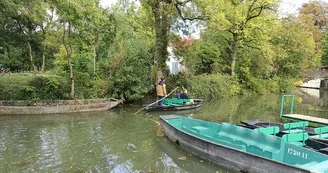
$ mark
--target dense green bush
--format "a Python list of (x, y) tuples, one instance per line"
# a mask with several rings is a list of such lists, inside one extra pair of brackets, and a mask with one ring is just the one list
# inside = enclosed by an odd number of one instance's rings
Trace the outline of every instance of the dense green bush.
[[(0, 100), (64, 100), (69, 99), (70, 89), (70, 81), (67, 74), (63, 75), (63, 77), (56, 75), (46, 75), (34, 74), (1, 74), (0, 81)], [(99, 98), (109, 97), (106, 92), (109, 82), (104, 80), (99, 79), (91, 80), (87, 73), (82, 73), (76, 72), (76, 86), (75, 84), (76, 99), (80, 99)]]
[(31, 90), (31, 88), (27, 87), (29, 81), (32, 80), (33, 76), (33, 74), (21, 74), (23, 75), (17, 74), (12, 74), (8, 73), (10, 74), (0, 74), (0, 100), (17, 100), (21, 99), (25, 97), (21, 91), (26, 90)]
[(211, 75), (205, 75), (195, 76), (188, 79), (188, 83), (189, 83), (187, 87), (188, 88), (190, 97), (198, 98), (213, 99), (235, 95), (240, 94), (241, 90), (236, 79), (234, 77), (230, 76), (226, 76), (218, 74), (213, 74)]
[(234, 77), (230, 76), (226, 76), (218, 74), (207, 75), (203, 75), (188, 77), (183, 73), (182, 73), (178, 75), (169, 76), (167, 81), (167, 85), (172, 87), (170, 88), (174, 89), (176, 85), (177, 86), (182, 87), (188, 90), (188, 96), (192, 98), (215, 99), (239, 94), (241, 93), (241, 89), (237, 81)]
[(26, 98), (25, 99), (49, 100), (62, 99), (68, 99), (68, 94), (70, 90), (70, 86), (68, 82), (64, 78), (57, 76), (51, 75), (53, 76), (37, 75), (30, 81), (29, 82), (27, 86), (25, 86), (25, 89), (21, 91)]
[(247, 81), (244, 86), (246, 86), (244, 88), (246, 91), (258, 94), (266, 94), (283, 92), (287, 92), (291, 90), (293, 86), (293, 79), (289, 79), (277, 77), (266, 79), (259, 79), (251, 77), (247, 79)]
[(3, 100), (43, 100), (64, 99), (68, 99), (68, 94), (70, 90), (70, 86), (66, 79), (58, 76), (52, 75), (47, 75), (25, 74), (4, 74), (0, 79), (0, 87), (1, 85), (0, 94), (0, 99)]
[(109, 94), (113, 97), (123, 99), (129, 101), (137, 100), (141, 98), (150, 91), (152, 87), (151, 70), (151, 65), (153, 61), (152, 57), (149, 51), (150, 47), (146, 42), (142, 43), (142, 40), (136, 36), (130, 31), (125, 31), (118, 34), (116, 44), (112, 48), (112, 52), (110, 65), (112, 70), (110, 81)]
[(173, 74), (168, 75), (168, 76), (165, 81), (166, 81), (167, 87), (167, 92), (169, 92), (177, 87), (182, 87), (180, 88), (188, 86), (188, 77), (186, 73), (181, 72), (176, 75), (171, 75)]
[(242, 83), (236, 79), (238, 77), (233, 77), (229, 75), (211, 74), (213, 75), (202, 75), (189, 77), (184, 73), (180, 73), (177, 75), (169, 75), (166, 81), (168, 87), (168, 92), (177, 87), (182, 87), (188, 89), (188, 96), (195, 98), (214, 99), (236, 95), (247, 94), (269, 94), (273, 93), (286, 92), (290, 90), (293, 86), (292, 81), (282, 78), (277, 77), (266, 79), (248, 78), (247, 82)]

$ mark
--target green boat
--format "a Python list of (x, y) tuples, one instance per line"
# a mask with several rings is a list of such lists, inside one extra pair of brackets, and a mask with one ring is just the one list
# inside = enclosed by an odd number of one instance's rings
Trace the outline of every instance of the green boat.
[(202, 99), (193, 99), (193, 103), (188, 104), (190, 101), (190, 99), (186, 99), (170, 98), (165, 98), (164, 101), (164, 105), (162, 106), (157, 105), (159, 104), (154, 104), (150, 106), (146, 105), (144, 105), (146, 111), (173, 111), (186, 110), (198, 108), (204, 103), (204, 100)]
[(328, 156), (312, 150), (296, 145), (293, 139), (298, 136), (291, 136), (284, 138), (266, 134), (260, 131), (253, 130), (228, 123), (221, 123), (221, 124), (194, 119), (181, 116), (171, 115), (166, 116), (160, 116), (160, 122), (167, 137), (183, 149), (188, 151), (205, 159), (238, 171), (244, 172), (261, 173), (265, 172), (288, 173), (286, 172), (301, 173), (305, 172), (312, 173), (328, 173)]

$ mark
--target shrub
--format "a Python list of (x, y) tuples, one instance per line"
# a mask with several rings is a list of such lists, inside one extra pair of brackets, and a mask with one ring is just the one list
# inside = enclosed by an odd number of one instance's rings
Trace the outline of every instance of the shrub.
[(241, 89), (238, 85), (237, 79), (231, 76), (227, 76), (218, 74), (213, 74), (211, 75), (206, 75), (194, 76), (189, 79), (187, 79), (187, 83), (188, 83), (186, 87), (190, 96), (190, 97), (195, 98), (214, 99), (231, 96), (240, 94), (241, 93)]
[[(70, 91), (70, 86), (68, 82), (64, 78), (57, 76), (52, 75), (48, 76), (43, 75), (39, 75), (35, 77), (29, 82), (29, 84), (23, 91), (27, 92), (25, 93), (27, 94), (31, 94), (31, 96), (35, 97), (37, 97), (32, 99), (50, 100), (63, 99), (68, 99), (69, 95), (68, 94)], [(30, 99), (32, 98), (27, 98)]]

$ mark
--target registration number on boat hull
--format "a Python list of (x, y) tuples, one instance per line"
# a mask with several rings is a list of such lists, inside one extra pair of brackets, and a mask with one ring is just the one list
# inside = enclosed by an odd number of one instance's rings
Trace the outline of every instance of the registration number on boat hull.
[(288, 154), (300, 157), (304, 159), (307, 159), (308, 155), (308, 154), (291, 148), (288, 148)]

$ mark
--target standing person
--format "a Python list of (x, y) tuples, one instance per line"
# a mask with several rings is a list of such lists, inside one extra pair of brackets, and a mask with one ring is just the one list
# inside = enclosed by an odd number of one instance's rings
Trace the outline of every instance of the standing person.
[(157, 92), (158, 100), (162, 100), (158, 102), (159, 107), (160, 106), (163, 106), (164, 98), (165, 97), (167, 96), (166, 89), (165, 80), (163, 76), (157, 85), (156, 88)]

